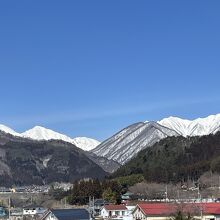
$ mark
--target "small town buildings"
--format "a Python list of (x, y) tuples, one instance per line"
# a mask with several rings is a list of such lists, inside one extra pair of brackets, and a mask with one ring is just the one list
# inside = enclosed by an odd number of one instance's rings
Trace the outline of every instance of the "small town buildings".
[(180, 204), (176, 203), (145, 203), (141, 204), (138, 204), (135, 208), (132, 214), (133, 214), (133, 220), (170, 220), (172, 216), (176, 216), (174, 215), (179, 211), (186, 214), (186, 215), (190, 214), (194, 219), (209, 220), (219, 220), (220, 218), (220, 203), (184, 203)]

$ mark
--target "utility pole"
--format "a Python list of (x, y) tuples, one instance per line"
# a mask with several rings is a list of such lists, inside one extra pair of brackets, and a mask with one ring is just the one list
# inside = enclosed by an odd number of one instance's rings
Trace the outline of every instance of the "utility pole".
[(178, 202), (180, 199), (180, 193), (178, 189), (177, 191), (177, 196)]
[(95, 213), (94, 200), (94, 195), (93, 197), (93, 205), (92, 203), (93, 216), (94, 218)]
[(9, 204), (9, 220), (10, 220), (11, 212), (11, 200), (9, 196), (9, 202), (8, 200)]
[(220, 190), (220, 174), (219, 176), (219, 192)]
[(201, 196), (199, 187), (199, 183), (198, 185), (198, 200), (201, 200)]
[(91, 220), (92, 219), (91, 216), (91, 197), (89, 195), (89, 219)]
[(168, 193), (167, 184), (165, 190), (166, 202), (168, 201)]
[(201, 217), (200, 215), (201, 219), (202, 220), (203, 218), (203, 210), (201, 206), (200, 209), (200, 213)]

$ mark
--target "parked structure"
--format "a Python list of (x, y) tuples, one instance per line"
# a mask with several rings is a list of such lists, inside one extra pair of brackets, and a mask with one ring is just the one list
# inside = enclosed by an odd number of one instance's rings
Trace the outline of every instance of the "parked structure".
[(135, 208), (133, 212), (133, 220), (170, 220), (171, 217), (178, 213), (178, 211), (179, 211), (187, 215), (194, 217), (194, 219), (209, 220), (219, 220), (220, 218), (220, 203), (184, 203), (180, 204), (170, 203), (145, 203), (141, 204), (138, 204)]

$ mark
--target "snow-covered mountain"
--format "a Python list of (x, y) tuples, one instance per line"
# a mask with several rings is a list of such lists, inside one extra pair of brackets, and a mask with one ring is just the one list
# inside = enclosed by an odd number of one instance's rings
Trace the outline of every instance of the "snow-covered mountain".
[(129, 126), (100, 144), (96, 148), (92, 150), (93, 153), (99, 156), (105, 157), (110, 160), (111, 158), (121, 164), (125, 163), (129, 160), (141, 150), (147, 147), (152, 145), (162, 139), (169, 136), (178, 136), (178, 133), (155, 122), (139, 122), (141, 123), (136, 123)]
[(0, 131), (11, 134), (11, 135), (21, 137), (27, 138), (35, 140), (53, 140), (51, 139), (58, 140), (62, 140), (73, 144), (79, 148), (80, 148), (86, 151), (89, 151), (96, 147), (96, 146), (100, 144), (100, 142), (96, 140), (89, 138), (85, 137), (81, 137), (71, 138), (65, 135), (54, 131), (50, 129), (45, 128), (40, 126), (36, 126), (33, 128), (22, 133), (18, 133), (13, 130), (10, 128), (3, 125), (0, 125)]
[(62, 140), (68, 142), (72, 142), (72, 139), (69, 137), (65, 135), (54, 131), (50, 129), (45, 128), (40, 126), (35, 126), (35, 127), (20, 134), (24, 137), (36, 140), (49, 140), (53, 139), (58, 140)]
[(134, 124), (124, 129), (110, 138), (103, 142), (91, 151), (99, 156), (103, 156), (109, 159), (112, 159), (116, 161), (121, 164), (123, 164), (129, 160), (142, 149), (151, 146), (155, 143), (166, 137), (171, 136), (176, 136), (180, 135), (185, 137), (188, 136), (199, 136), (206, 135), (220, 131), (220, 114), (215, 115), (211, 115), (205, 118), (200, 118), (193, 120), (188, 120), (175, 117), (171, 117), (163, 119), (157, 122), (151, 122), (147, 121), (139, 123)]
[(150, 146), (156, 142), (168, 136), (178, 135), (187, 136), (198, 136), (207, 135), (211, 133), (215, 133), (220, 130), (220, 114), (215, 115), (211, 115), (205, 118), (200, 118), (193, 120), (182, 119), (177, 117), (173, 117), (165, 118), (157, 122), (151, 122), (147, 121), (134, 124), (129, 126), (110, 138), (105, 141), (101, 143), (93, 139), (85, 137), (81, 137), (71, 138), (64, 134), (59, 133), (54, 131), (40, 126), (36, 126), (33, 128), (20, 134), (8, 127), (4, 125), (0, 125), (0, 131), (16, 136), (28, 138), (36, 140), (49, 140), (53, 139), (58, 140), (62, 140), (73, 144), (82, 149), (86, 151), (91, 151), (99, 156), (103, 156), (116, 161), (123, 164), (131, 158), (138, 152), (145, 147)]
[(6, 133), (8, 133), (14, 136), (19, 136), (21, 135), (12, 129), (2, 124), (0, 124), (0, 131), (2, 131)]
[(174, 130), (184, 137), (189, 136), (200, 136), (207, 135), (213, 133), (213, 134), (220, 130), (220, 114), (215, 114), (217, 115), (211, 115), (205, 118), (200, 118), (193, 120), (189, 120), (183, 119), (176, 117), (171, 117), (163, 119), (160, 121), (158, 121), (158, 123), (164, 126)]

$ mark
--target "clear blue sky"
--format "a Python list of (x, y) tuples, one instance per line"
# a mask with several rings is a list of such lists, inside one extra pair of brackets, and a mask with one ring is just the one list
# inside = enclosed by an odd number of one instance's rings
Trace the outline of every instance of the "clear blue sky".
[(45, 126), (72, 136), (87, 136), (102, 140), (110, 136), (120, 129), (134, 122), (149, 120), (157, 120), (172, 115), (190, 119), (220, 112), (220, 1), (187, 0), (182, 1), (146, 0), (133, 1), (127, 0), (86, 0), (70, 1), (42, 0), (32, 1), (28, 0), (14, 1), (0, 1), (0, 123), (7, 125), (20, 132), (37, 125)]

